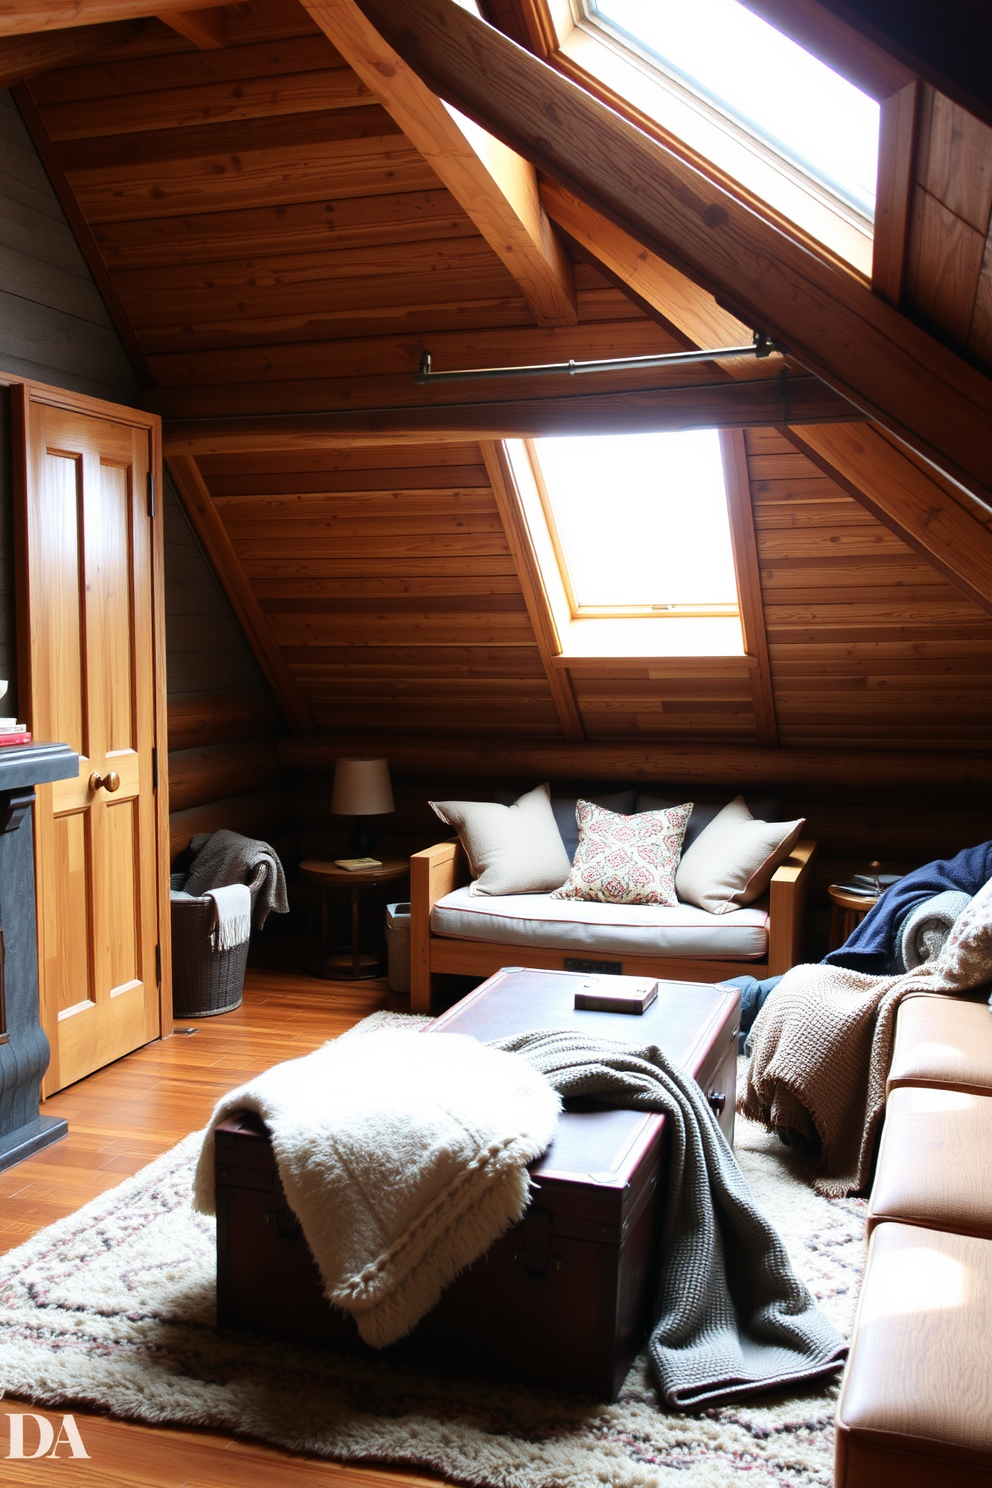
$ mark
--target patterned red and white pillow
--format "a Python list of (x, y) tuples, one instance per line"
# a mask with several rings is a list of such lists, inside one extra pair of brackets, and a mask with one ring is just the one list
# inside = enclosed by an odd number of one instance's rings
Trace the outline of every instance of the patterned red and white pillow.
[(568, 880), (550, 896), (555, 899), (576, 899), (621, 904), (648, 904), (673, 907), (678, 904), (674, 883), (685, 831), (693, 807), (691, 802), (668, 809), (623, 816), (581, 799), (576, 803), (580, 838)]

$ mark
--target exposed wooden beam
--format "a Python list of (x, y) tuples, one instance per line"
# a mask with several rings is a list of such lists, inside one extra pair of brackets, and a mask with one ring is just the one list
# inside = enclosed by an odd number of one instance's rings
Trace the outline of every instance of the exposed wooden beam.
[(786, 420), (800, 424), (825, 420), (851, 422), (857, 411), (813, 377), (790, 377), (784, 389), (779, 380), (714, 384), (633, 392), (510, 400), (482, 404), (352, 410), (297, 415), (172, 419), (165, 424), (163, 436), (166, 453), (198, 455), (250, 450), (306, 449), (333, 446), (415, 443), (538, 437), (567, 433), (645, 432), (704, 427), (769, 427)]
[(452, 113), (374, 29), (353, 0), (303, 0), (310, 14), (432, 167), (518, 282), (538, 325), (550, 327), (577, 324), (578, 314), (571, 265), (540, 203), (534, 166), (471, 121)]
[(265, 615), (253, 591), (195, 460), (186, 456), (172, 456), (166, 463), (187, 514), (244, 631), (245, 635), (287, 721), (298, 732), (315, 733), (315, 726), (303, 696), (285, 660)]
[(501, 520), (514, 561), (537, 644), (564, 738), (571, 741), (583, 741), (586, 735), (570, 676), (555, 665), (554, 658), (561, 653), (560, 640), (529, 531), (523, 515), (512, 471), (501, 445), (485, 440), (480, 446)]
[(96, 53), (122, 45), (137, 35), (141, 28), (139, 21), (124, 21), (69, 30), (36, 32), (9, 38), (4, 44), (0, 58), (0, 86), (9, 87), (47, 70), (93, 60)]
[(992, 532), (871, 424), (852, 426), (838, 424), (826, 429), (782, 429), (787, 438), (819, 467), (918, 552), (987, 612), (992, 614)]
[(742, 629), (745, 651), (757, 661), (751, 675), (757, 743), (765, 747), (777, 747), (778, 735), (775, 702), (766, 629), (744, 433), (738, 429), (720, 433)]
[[(555, 181), (541, 182), (541, 200), (550, 218), (591, 262), (602, 266), (699, 348), (749, 344), (753, 331), (717, 302), (714, 296)], [(770, 366), (780, 367), (781, 357), (774, 355), (767, 359), (739, 358), (720, 361), (720, 368), (739, 380), (768, 376)]]
[[(861, 790), (877, 786), (923, 786), (932, 793), (933, 782), (985, 790), (992, 782), (992, 759), (987, 752), (972, 755), (825, 749), (772, 749), (711, 745), (700, 741), (678, 744), (666, 740), (649, 743), (548, 743), (524, 739), (457, 739), (433, 737), (422, 742), (389, 740), (390, 765), (395, 774), (475, 777), (518, 776), (548, 779), (622, 780), (734, 788), (804, 786), (849, 788), (853, 780)], [(309, 772), (329, 770), (342, 748), (342, 742), (329, 737), (306, 739), (296, 737), (278, 741), (279, 758), (287, 769)], [(349, 753), (381, 752), (382, 740), (348, 738)]]
[(213, 50), (227, 46), (227, 19), (223, 6), (205, 9), (165, 11), (158, 16), (165, 24), (191, 42), (201, 50)]
[(849, 271), (803, 246), (570, 81), (449, 0), (360, 0), (372, 24), (436, 92), (533, 161), (537, 167), (621, 225), (653, 252), (672, 260), (746, 319), (784, 341), (798, 360), (906, 442), (977, 492), (992, 494), (992, 381), (874, 294)]

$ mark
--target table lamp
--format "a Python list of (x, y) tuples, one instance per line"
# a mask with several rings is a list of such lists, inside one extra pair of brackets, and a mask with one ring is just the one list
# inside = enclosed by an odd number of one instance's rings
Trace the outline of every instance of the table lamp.
[(355, 856), (365, 857), (373, 854), (375, 847), (375, 836), (369, 828), (366, 817), (389, 813), (395, 810), (387, 760), (383, 758), (361, 758), (339, 758), (336, 762), (331, 804), (332, 814), (359, 817), (350, 839), (350, 849)]

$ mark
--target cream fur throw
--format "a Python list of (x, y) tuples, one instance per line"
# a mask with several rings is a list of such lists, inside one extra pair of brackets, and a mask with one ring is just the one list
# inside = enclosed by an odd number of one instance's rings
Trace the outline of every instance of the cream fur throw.
[(829, 1197), (863, 1190), (868, 1183), (877, 1125), (882, 1115), (898, 1005), (908, 993), (958, 994), (992, 982), (992, 881), (975, 895), (954, 925), (939, 957), (897, 976), (878, 976), (823, 964), (798, 966), (787, 973), (767, 1000), (752, 1029), (746, 1087), (737, 1107), (741, 1114), (785, 1134), (795, 1132), (820, 1153), (813, 1174), (816, 1188)]
[(528, 1163), (545, 1151), (552, 1138), (561, 1102), (542, 1075), (516, 1055), (487, 1048), (468, 1036), (385, 1030), (333, 1041), (308, 1056), (278, 1065), (225, 1096), (214, 1111), (199, 1159), (194, 1186), (194, 1207), (204, 1213), (215, 1212), (214, 1127), (237, 1110), (257, 1112), (269, 1129), (284, 1190), (322, 1273), (327, 1300), (353, 1314), (363, 1340), (379, 1348), (405, 1335), (436, 1302), (443, 1288), (522, 1216), (529, 1199)]

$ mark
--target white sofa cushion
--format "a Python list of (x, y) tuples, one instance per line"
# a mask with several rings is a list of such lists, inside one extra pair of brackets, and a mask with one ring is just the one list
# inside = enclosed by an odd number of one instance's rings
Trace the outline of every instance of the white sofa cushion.
[(754, 905), (717, 916), (692, 906), (618, 905), (587, 901), (559, 901), (544, 893), (481, 897), (471, 896), (468, 887), (461, 887), (435, 902), (431, 916), (431, 931), (443, 936), (560, 950), (586, 957), (601, 955), (665, 955), (732, 960), (762, 958), (768, 950), (768, 910)]

